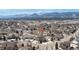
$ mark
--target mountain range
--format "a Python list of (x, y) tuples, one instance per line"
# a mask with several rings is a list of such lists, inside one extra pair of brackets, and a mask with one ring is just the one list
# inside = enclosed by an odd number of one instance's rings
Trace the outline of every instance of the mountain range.
[(0, 19), (7, 20), (5, 19), (10, 20), (12, 19), (13, 20), (58, 20), (71, 19), (69, 20), (75, 19), (79, 19), (79, 12), (60, 12), (62, 13), (58, 12), (49, 12), (45, 13), (39, 13), (25, 14), (19, 14), (13, 15), (1, 16)]

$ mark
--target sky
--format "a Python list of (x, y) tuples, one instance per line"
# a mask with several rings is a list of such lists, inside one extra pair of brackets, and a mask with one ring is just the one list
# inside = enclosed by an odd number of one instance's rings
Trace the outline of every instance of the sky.
[(24, 9), (49, 9), (47, 8), (52, 9), (60, 9), (64, 8), (65, 9), (73, 9), (73, 8), (77, 9), (78, 8), (79, 10), (79, 0), (0, 0), (0, 9), (21, 9), (19, 8)]
[(29, 14), (38, 13), (42, 13), (55, 12), (79, 12), (79, 9), (0, 9), (0, 16), (15, 15), (18, 14)]
[[(69, 12), (67, 11), (71, 12), (75, 12), (73, 11), (77, 12), (79, 11), (79, 0), (0, 0), (0, 16), (12, 15), (19, 14), (26, 14), (39, 13), (52, 12)], [(42, 10), (43, 9), (45, 10)], [(73, 9), (74, 9), (75, 10), (73, 10)]]

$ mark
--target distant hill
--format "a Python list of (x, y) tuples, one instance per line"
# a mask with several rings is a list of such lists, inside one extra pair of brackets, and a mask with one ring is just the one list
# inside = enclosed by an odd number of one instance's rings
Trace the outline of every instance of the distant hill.
[(79, 19), (79, 12), (60, 12), (62, 13), (56, 12), (52, 12), (50, 13), (45, 13), (37, 14), (39, 13), (27, 14), (21, 14), (11, 15), (3, 17), (0, 17), (0, 20), (63, 20), (68, 19), (72, 20), (75, 19)]

